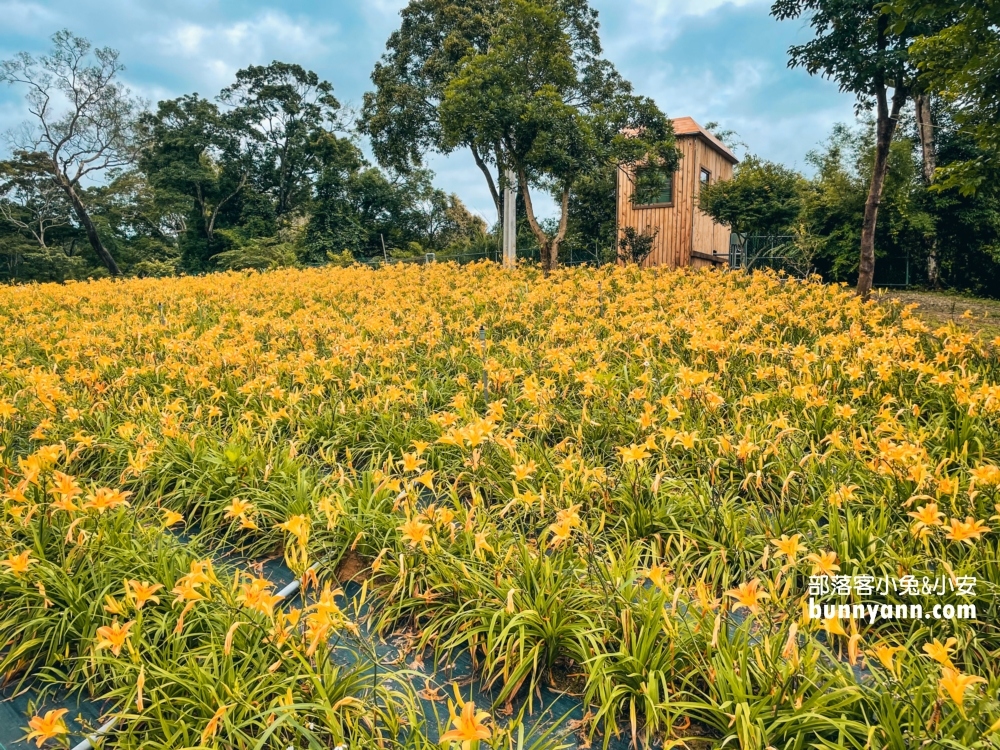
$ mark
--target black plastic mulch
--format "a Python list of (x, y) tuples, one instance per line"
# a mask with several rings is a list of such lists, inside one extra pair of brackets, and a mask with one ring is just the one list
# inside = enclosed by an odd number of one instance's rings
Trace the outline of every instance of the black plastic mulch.
[[(435, 666), (431, 654), (416, 655), (407, 650), (404, 636), (389, 636), (385, 639), (374, 638), (363, 629), (359, 637), (364, 640), (369, 654), (374, 650), (380, 670), (405, 669), (413, 673), (409, 680), (421, 704), (426, 721), (424, 731), (431, 740), (437, 740), (438, 732), (448, 730), (448, 698), (454, 700), (453, 683), (458, 683), (463, 700), (472, 700), (483, 709), (490, 707), (501, 689), (500, 684), (489, 688), (476, 676), (469, 653), (458, 654), (448, 664)], [(542, 686), (532, 697), (532, 712), (525, 712), (524, 723), (538, 737), (553, 725), (560, 725), (556, 735), (570, 747), (586, 747), (587, 743), (572, 731), (585, 714), (579, 697)], [(0, 691), (0, 750), (31, 750), (36, 744), (23, 741), (30, 713), (28, 704), (36, 699), (36, 693), (30, 689), (15, 697), (8, 688)], [(103, 713), (113, 707), (64, 697), (48, 700), (44, 705), (32, 705), (35, 713), (61, 708), (69, 709), (66, 719), (74, 744), (109, 718)], [(263, 561), (263, 575), (279, 589), (296, 578), (280, 558)], [(335, 642), (332, 659), (347, 667), (359, 666), (358, 648), (349, 642)], [(625, 750), (631, 745), (628, 737), (614, 738), (608, 747), (612, 750)], [(528, 699), (524, 691), (512, 701), (513, 716), (517, 716)], [(345, 588), (348, 599), (359, 596), (360, 586), (350, 583)], [(604, 738), (594, 737), (593, 747), (602, 747)], [(501, 725), (506, 720), (500, 711), (493, 714)], [(112, 733), (105, 747), (114, 748)], [(232, 565), (235, 561), (229, 557), (226, 562)]]

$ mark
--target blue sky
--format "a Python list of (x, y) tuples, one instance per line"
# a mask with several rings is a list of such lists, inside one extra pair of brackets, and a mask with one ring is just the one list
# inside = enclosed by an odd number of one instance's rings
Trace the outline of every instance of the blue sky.
[[(281, 4), (243, 0), (0, 0), (0, 59), (20, 51), (45, 52), (51, 33), (63, 27), (121, 51), (129, 86), (151, 102), (195, 91), (210, 98), (231, 81), (236, 70), (249, 64), (265, 64), (275, 59), (303, 64), (333, 83), (341, 103), (357, 106), (370, 83), (370, 74), (406, 0), (285, 0)], [(737, 131), (753, 153), (805, 169), (804, 155), (825, 139), (833, 123), (854, 121), (852, 96), (839, 93), (835, 84), (786, 67), (788, 46), (810, 36), (802, 21), (778, 22), (768, 16), (768, 0), (590, 0), (600, 13), (605, 54), (641, 93), (653, 97), (669, 116), (692, 116), (701, 123), (712, 120)], [(438, 186), (457, 194), (475, 210), (492, 221), (494, 212), (483, 178), (468, 155), (431, 158)], [(0, 88), (0, 131), (5, 131), (25, 118), (21, 92), (5, 87)]]

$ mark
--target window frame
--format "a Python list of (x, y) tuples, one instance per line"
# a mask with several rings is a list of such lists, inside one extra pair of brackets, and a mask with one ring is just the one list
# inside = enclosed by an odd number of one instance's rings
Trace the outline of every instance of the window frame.
[(676, 169), (670, 173), (670, 200), (667, 202), (639, 203), (636, 199), (638, 192), (639, 175), (640, 171), (649, 169), (664, 170), (666, 168), (659, 166), (646, 164), (636, 168), (633, 179), (632, 209), (637, 210), (650, 209), (670, 207), (674, 207), (676, 202), (676, 177), (680, 169)]
[[(712, 180), (713, 174), (711, 170), (704, 166), (700, 166), (699, 186), (710, 185), (712, 184)], [(703, 179), (706, 177), (707, 175), (707, 179)]]

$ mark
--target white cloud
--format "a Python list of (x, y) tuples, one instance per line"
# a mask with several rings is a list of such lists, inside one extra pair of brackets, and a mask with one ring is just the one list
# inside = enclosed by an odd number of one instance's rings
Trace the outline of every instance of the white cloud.
[(679, 70), (673, 66), (669, 66), (635, 82), (642, 90), (659, 102), (669, 116), (674, 117), (689, 116), (702, 123), (709, 121), (718, 121), (726, 114), (744, 113), (748, 112), (764, 115), (764, 107), (760, 106), (762, 89), (773, 81), (775, 71), (766, 61), (749, 59), (735, 61), (725, 68), (717, 70), (684, 68)]
[(188, 54), (195, 54), (199, 51), (207, 33), (207, 29), (195, 24), (187, 23), (180, 26), (169, 34), (166, 39), (166, 43), (171, 47), (179, 49)]
[(787, 67), (786, 47), (801, 40), (802, 25), (782, 24), (769, 17), (770, 0), (632, 0), (626, 6), (615, 0), (591, 0), (600, 10), (607, 55), (640, 93), (652, 97), (671, 117), (690, 116), (702, 123), (713, 121), (736, 131), (752, 153), (802, 169), (806, 152), (825, 138), (836, 121), (853, 121), (853, 98), (839, 94), (835, 84)]
[(381, 16), (390, 16), (394, 18), (399, 12), (403, 8), (408, 4), (408, 0), (368, 0), (364, 4), (364, 10), (368, 15)]
[[(0, 34), (0, 59), (24, 48), (36, 55), (48, 51), (48, 37), (59, 28), (68, 27), (100, 46), (109, 45), (120, 50), (126, 69), (123, 80), (138, 95), (155, 107), (156, 102), (194, 91), (210, 98), (233, 81), (236, 70), (251, 64), (266, 64), (276, 59), (300, 63), (336, 80), (337, 70), (322, 70), (330, 52), (342, 52), (337, 21), (293, 16), (282, 11), (265, 8), (221, 15), (216, 7), (197, 0), (174, 0), (170, 4), (137, 3), (132, 0), (101, 0), (98, 13), (98, 0), (52, 0), (50, 8), (23, 0), (0, 0), (0, 18), (5, 19)], [(21, 88), (1, 86), (0, 91), (0, 134), (28, 118)], [(0, 156), (8, 150), (0, 139)], [(20, 36), (33, 40), (28, 45)]]
[(600, 10), (602, 25), (613, 26), (615, 30), (614, 36), (606, 40), (609, 53), (624, 52), (636, 46), (645, 47), (664, 45), (679, 37), (683, 30), (685, 22), (715, 13), (723, 15), (728, 11), (752, 5), (769, 6), (769, 0), (632, 0), (624, 4), (618, 0), (595, 0), (594, 5)]
[(250, 64), (265, 64), (274, 59), (283, 59), (308, 64), (320, 60), (330, 46), (329, 40), (337, 36), (339, 28), (333, 24), (312, 22), (306, 19), (294, 19), (282, 12), (266, 10), (250, 18), (224, 23), (206, 24), (182, 21), (150, 40), (164, 62), (173, 67), (179, 64), (190, 68), (190, 77), (207, 92), (230, 83), (235, 71)]
[[(834, 83), (807, 81), (805, 72), (791, 73), (771, 60), (743, 58), (710, 68), (706, 66), (670, 65), (634, 80), (639, 88), (659, 102), (671, 117), (690, 116), (702, 124), (711, 121), (719, 122), (721, 127), (736, 131), (749, 152), (805, 170), (805, 153), (826, 137), (835, 122), (853, 121), (853, 98), (836, 94)], [(814, 86), (830, 87), (830, 96), (817, 105)], [(802, 89), (802, 99), (797, 101), (793, 92)]]
[(267, 11), (251, 20), (240, 21), (229, 26), (222, 26), (207, 35), (210, 42), (218, 38), (226, 39), (230, 46), (239, 50), (250, 50), (259, 55), (266, 47), (293, 50), (307, 57), (322, 48), (322, 38), (328, 34), (335, 33), (335, 29), (327, 25), (295, 21), (281, 13)]
[(724, 6), (741, 7), (756, 4), (767, 4), (768, 0), (632, 0), (626, 5), (632, 15), (658, 21), (669, 18), (675, 18), (679, 16), (697, 16), (706, 15)]
[(0, 16), (6, 31), (25, 35), (42, 33), (47, 35), (52, 33), (59, 20), (59, 16), (51, 10), (40, 4), (21, 0), (7, 0), (0, 3)]

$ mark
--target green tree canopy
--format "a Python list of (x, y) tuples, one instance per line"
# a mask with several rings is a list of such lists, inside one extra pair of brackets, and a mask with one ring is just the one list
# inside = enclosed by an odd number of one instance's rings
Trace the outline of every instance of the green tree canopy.
[[(990, 296), (1000, 296), (1000, 196), (990, 190), (964, 196), (957, 190), (939, 190), (928, 187), (922, 173), (922, 157), (914, 114), (907, 107), (890, 150), (890, 167), (883, 194), (878, 228), (875, 281), (880, 285), (905, 283), (907, 276), (913, 285), (933, 284), (925, 258), (933, 250), (939, 263), (939, 282), (946, 288)], [(857, 247), (874, 154), (873, 132), (875, 124), (871, 120), (858, 129), (837, 125), (827, 142), (807, 157), (816, 174), (802, 185), (802, 211), (797, 221), (811, 248), (815, 270), (829, 281), (855, 281), (858, 273)], [(941, 165), (977, 158), (975, 139), (955, 127), (950, 110), (941, 102), (935, 104), (934, 121), (938, 123), (937, 152)]]
[(401, 25), (388, 39), (385, 53), (371, 74), (375, 90), (364, 95), (361, 129), (370, 137), (373, 153), (381, 166), (400, 173), (421, 167), (427, 152), (448, 153), (461, 146), (468, 148), (487, 183), (499, 215), (500, 210), (499, 175), (494, 176), (492, 170), (497, 164), (494, 144), (445, 144), (439, 111), (446, 87), (456, 75), (461, 62), (470, 54), (485, 53), (489, 47), (492, 27), (498, 17), (499, 5), (497, 0), (411, 0), (401, 12)]
[(921, 23), (924, 32), (915, 39), (910, 51), (920, 70), (921, 82), (944, 99), (954, 111), (954, 123), (974, 139), (977, 149), (974, 157), (950, 163), (939, 170), (939, 189), (957, 188), (968, 194), (984, 188), (993, 189), (1000, 172), (1000, 31), (1000, 0), (895, 0), (886, 9), (900, 26), (912, 18)]
[(855, 95), (859, 111), (867, 110), (874, 104), (876, 112), (875, 153), (861, 229), (858, 286), (858, 293), (866, 297), (872, 288), (875, 257), (875, 239), (879, 206), (889, 164), (889, 154), (899, 116), (913, 89), (916, 71), (908, 50), (915, 30), (910, 23), (892, 24), (880, 0), (775, 0), (771, 12), (778, 20), (806, 18), (815, 35), (813, 39), (789, 49), (789, 66), (803, 67), (811, 74), (819, 74), (837, 81), (842, 91)]
[(251, 66), (238, 71), (235, 82), (220, 93), (218, 100), (228, 106), (250, 136), (255, 148), (253, 158), (256, 189), (272, 198), (275, 216), (279, 218), (303, 207), (312, 198), (312, 184), (331, 148), (336, 148), (334, 130), (340, 127), (340, 104), (334, 96), (332, 84), (319, 78), (317, 74), (298, 65), (275, 61), (267, 66)]
[[(501, 210), (500, 188), (506, 183), (506, 168), (513, 166), (505, 155), (503, 141), (461, 128), (446, 128), (442, 116), (448, 87), (461, 75), (467, 76), (469, 59), (490, 54), (504, 35), (509, 36), (511, 25), (533, 23), (530, 12), (526, 14), (506, 0), (411, 0), (401, 12), (402, 23), (388, 40), (386, 52), (371, 75), (376, 88), (365, 96), (361, 129), (370, 136), (374, 155), (382, 166), (401, 173), (420, 167), (427, 152), (448, 153), (467, 148), (484, 176), (499, 217)], [(597, 14), (585, 0), (554, 0), (544, 3), (559, 15), (561, 25), (575, 49), (592, 58), (599, 53)], [(543, 75), (535, 57), (535, 75)], [(574, 229), (575, 241), (584, 238)], [(540, 31), (535, 37), (541, 39), (545, 32)]]
[(732, 179), (701, 186), (699, 198), (699, 207), (716, 221), (729, 227), (740, 235), (754, 234), (769, 235), (786, 234), (794, 224), (801, 207), (800, 195), (803, 178), (796, 171), (749, 154), (736, 168)]
[[(582, 14), (594, 22), (579, 34), (581, 8), (573, 3), (569, 9), (557, 1), (504, 0), (502, 15), (493, 32), (488, 52), (471, 54), (460, 62), (457, 74), (446, 87), (439, 114), (445, 147), (466, 143), (481, 149), (492, 148), (504, 168), (509, 167), (517, 176), (528, 223), (539, 245), (543, 267), (551, 268), (558, 264), (558, 249), (567, 232), (569, 199), (577, 182), (610, 163), (635, 163), (646, 158), (672, 169), (678, 161), (670, 122), (651, 100), (634, 95), (631, 87), (601, 55), (593, 12)], [(560, 217), (554, 233), (547, 233), (535, 215), (531, 191), (533, 187), (552, 191), (560, 204)]]
[(155, 113), (147, 113), (139, 120), (144, 142), (140, 165), (153, 187), (167, 195), (185, 197), (189, 202), (189, 215), (182, 242), (183, 265), (190, 271), (205, 270), (212, 255), (221, 250), (215, 236), (223, 210), (244, 191), (252, 175), (255, 144), (247, 135), (247, 113), (240, 111), (222, 112), (216, 104), (194, 93), (174, 99), (160, 102)]

